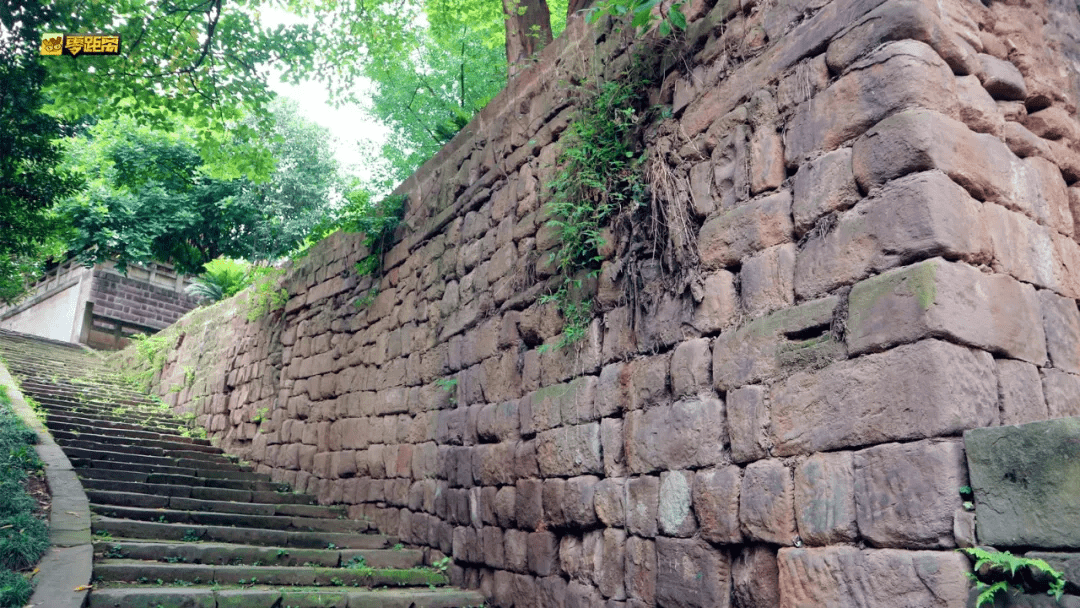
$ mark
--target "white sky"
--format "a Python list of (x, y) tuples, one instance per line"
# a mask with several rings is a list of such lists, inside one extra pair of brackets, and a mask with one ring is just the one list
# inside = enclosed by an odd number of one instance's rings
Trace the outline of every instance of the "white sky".
[[(336, 109), (330, 104), (326, 88), (320, 83), (311, 81), (292, 86), (281, 81), (279, 72), (270, 67), (269, 87), (278, 94), (293, 100), (298, 104), (302, 116), (328, 129), (334, 138), (332, 144), (343, 173), (365, 178), (370, 176), (370, 159), (378, 157), (389, 130), (371, 117), (357, 104), (348, 104)], [(260, 20), (263, 25), (274, 27), (280, 24), (300, 23), (299, 17), (281, 9), (265, 6), (261, 9)]]

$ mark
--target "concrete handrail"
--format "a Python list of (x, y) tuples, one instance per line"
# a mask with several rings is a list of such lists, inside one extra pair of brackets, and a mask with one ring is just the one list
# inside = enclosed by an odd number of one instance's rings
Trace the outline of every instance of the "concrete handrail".
[(34, 578), (34, 592), (28, 605), (40, 608), (80, 608), (85, 605), (92, 574), (93, 551), (89, 502), (69, 460), (24, 398), (2, 361), (0, 361), (0, 385), (6, 386), (15, 412), (37, 435), (39, 440), (36, 450), (44, 465), (46, 476), (51, 493), (50, 526), (50, 547), (38, 565), (39, 571)]

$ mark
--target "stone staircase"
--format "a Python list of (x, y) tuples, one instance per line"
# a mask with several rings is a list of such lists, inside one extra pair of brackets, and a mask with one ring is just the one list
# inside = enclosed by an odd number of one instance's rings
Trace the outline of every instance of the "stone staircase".
[(288, 487), (229, 458), (207, 440), (194, 437), (181, 420), (107, 370), (100, 356), (69, 344), (0, 330), (0, 355), (26, 395), (38, 402), (46, 415), (47, 426), (76, 469), (91, 504), (95, 552), (89, 608), (451, 608), (483, 605), (482, 594), (447, 587), (447, 576), (439, 569), (423, 567), (424, 551), (402, 547), (395, 538), (379, 534), (368, 522), (347, 519), (342, 507), (318, 505), (312, 496), (291, 492)]

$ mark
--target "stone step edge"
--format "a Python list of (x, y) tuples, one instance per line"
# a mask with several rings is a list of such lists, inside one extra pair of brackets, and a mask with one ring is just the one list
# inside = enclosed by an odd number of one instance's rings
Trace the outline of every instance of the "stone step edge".
[[(398, 568), (407, 568), (423, 566), (425, 561), (423, 548), (357, 549), (328, 549), (298, 548), (220, 543), (196, 543), (118, 540), (107, 541), (94, 540), (94, 555), (106, 556), (112, 555), (111, 559), (135, 559), (143, 561), (188, 564), (245, 565), (239, 564), (193, 561), (167, 561), (171, 558), (195, 549), (195, 553), (205, 552), (211, 556), (216, 552), (232, 559), (243, 559), (243, 554), (248, 553), (259, 558), (278, 559), (288, 557), (297, 557), (302, 559), (321, 558), (321, 562), (312, 565), (331, 568), (340, 567), (356, 557), (361, 557), (372, 567), (392, 567), (372, 565), (394, 561), (409, 562), (409, 566), (391, 566)], [(148, 552), (157, 558), (130, 557), (133, 552)], [(273, 566), (278, 564), (266, 563), (260, 565)]]
[[(187, 598), (207, 599), (217, 604), (219, 599), (228, 601), (233, 606), (244, 606), (248, 608), (269, 608), (286, 604), (291, 599), (298, 600), (309, 594), (316, 594), (315, 601), (324, 600), (345, 599), (345, 604), (338, 603), (339, 608), (477, 608), (485, 605), (485, 597), (479, 592), (447, 587), (432, 589), (427, 588), (372, 590), (345, 590), (333, 591), (327, 588), (298, 588), (284, 591), (271, 587), (254, 587), (242, 589), (215, 589), (208, 587), (193, 586), (181, 588), (151, 588), (109, 587), (98, 589), (90, 594), (88, 608), (112, 608), (116, 606), (145, 606), (151, 601), (167, 601), (172, 596), (182, 601)], [(197, 603), (184, 605), (201, 605)]]

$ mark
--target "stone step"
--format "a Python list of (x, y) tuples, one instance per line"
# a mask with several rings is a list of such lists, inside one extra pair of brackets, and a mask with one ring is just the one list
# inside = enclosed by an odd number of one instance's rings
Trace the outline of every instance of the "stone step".
[(251, 481), (249, 480), (269, 481), (268, 475), (242, 471), (211, 468), (204, 466), (198, 468), (152, 464), (145, 464), (123, 460), (106, 460), (73, 455), (65, 450), (73, 466), (78, 469), (108, 469), (131, 473), (143, 473), (147, 475), (166, 475), (186, 477), (198, 477), (209, 479)]
[(221, 487), (193, 486), (180, 484), (138, 482), (86, 477), (81, 480), (85, 489), (133, 494), (138, 493), (172, 497), (193, 498), (202, 500), (265, 503), (269, 504), (312, 505), (317, 501), (313, 496), (298, 493), (225, 488)]
[(256, 586), (242, 589), (218, 589), (197, 586), (178, 588), (106, 588), (95, 590), (88, 597), (88, 608), (285, 608), (449, 608), (479, 607), (484, 605), (484, 598), (479, 592), (440, 588), (430, 589), (393, 589), (373, 590), (328, 588), (283, 590)]
[(59, 405), (47, 399), (38, 397), (31, 391), (26, 392), (37, 401), (47, 413), (54, 413), (62, 415), (74, 415), (93, 420), (132, 424), (163, 432), (178, 433), (183, 427), (176, 417), (147, 414), (140, 412), (117, 413), (115, 409), (109, 410), (74, 404)]
[(352, 550), (305, 549), (212, 543), (174, 543), (118, 541), (96, 541), (95, 554), (106, 557), (174, 563), (227, 565), (253, 565), (294, 567), (309, 565), (332, 568), (349, 564), (351, 560), (362, 558), (365, 565), (374, 568), (410, 568), (421, 566), (423, 562), (423, 551), (416, 549), (386, 549)]
[(192, 475), (180, 475), (165, 473), (149, 473), (100, 467), (86, 467), (75, 465), (76, 471), (80, 477), (135, 482), (142, 482), (158, 484), (171, 484), (267, 492), (291, 493), (290, 488), (285, 484), (271, 481), (244, 479), (222, 479), (203, 477)]
[(368, 522), (357, 520), (234, 513), (225, 513), (209, 511), (187, 511), (159, 508), (144, 508), (90, 503), (91, 512), (104, 516), (141, 521), (182, 524), (191, 524), (245, 528), (257, 528), (275, 530), (312, 531), (336, 533), (363, 533), (371, 528)]
[(264, 585), (362, 587), (388, 586), (392, 587), (439, 586), (447, 584), (446, 574), (438, 571), (424, 568), (401, 569), (300, 567), (198, 564), (172, 564), (150, 561), (119, 559), (103, 559), (95, 562), (93, 572), (95, 578), (102, 581), (148, 584), (192, 583), (199, 584), (244, 585), (260, 584)]
[(179, 524), (138, 521), (94, 515), (92, 519), (92, 530), (96, 534), (106, 533), (120, 539), (139, 539), (163, 541), (197, 541), (308, 548), (384, 549), (396, 543), (396, 538), (378, 534), (369, 534), (293, 531), (258, 528), (241, 528), (196, 524)]
[(337, 518), (346, 516), (346, 508), (307, 504), (259, 503), (245, 501), (241, 502), (226, 500), (206, 500), (188, 497), (172, 496), (150, 493), (104, 491), (87, 488), (86, 493), (91, 502), (100, 505), (110, 505), (151, 509), (170, 509), (188, 511), (211, 511), (221, 513), (233, 513), (251, 515), (326, 518)]
[(182, 469), (212, 469), (220, 471), (236, 471), (246, 473), (252, 473), (252, 468), (228, 459), (224, 455), (185, 450), (165, 450), (159, 447), (147, 447), (139, 445), (105, 444), (77, 441), (65, 441), (60, 444), (68, 458), (83, 458), (97, 461), (120, 462), (129, 462), (133, 464), (150, 465), (154, 467), (174, 467)]
[(143, 437), (134, 437), (126, 435), (112, 434), (102, 434), (92, 427), (86, 426), (74, 428), (69, 425), (59, 425), (51, 423), (51, 432), (56, 441), (79, 442), (89, 442), (97, 445), (99, 449), (111, 449), (104, 446), (119, 446), (132, 447), (136, 445), (144, 449), (152, 449), (160, 451), (185, 452), (224, 456), (222, 450), (213, 446), (157, 438)]
[(139, 425), (107, 421), (51, 412), (46, 415), (47, 423), (50, 429), (54, 428), (70, 432), (84, 432), (129, 439), (133, 441), (145, 439), (156, 440), (160, 439), (178, 443), (188, 443), (208, 447), (213, 447), (210, 441), (206, 439), (191, 437), (186, 437), (181, 434), (161, 432), (156, 432)]
[[(188, 466), (182, 463), (198, 463), (198, 466), (223, 469), (232, 468), (240, 470), (250, 470), (250, 468), (239, 464), (220, 454), (180, 449), (165, 449), (160, 447), (148, 446), (141, 442), (137, 444), (107, 443), (99, 443), (79, 438), (75, 439), (53, 436), (70, 457), (84, 457), (94, 459), (97, 454), (102, 460), (125, 460), (144, 463), (151, 462), (165, 463), (170, 461), (178, 463), (177, 466)], [(127, 456), (126, 459), (119, 456)]]

